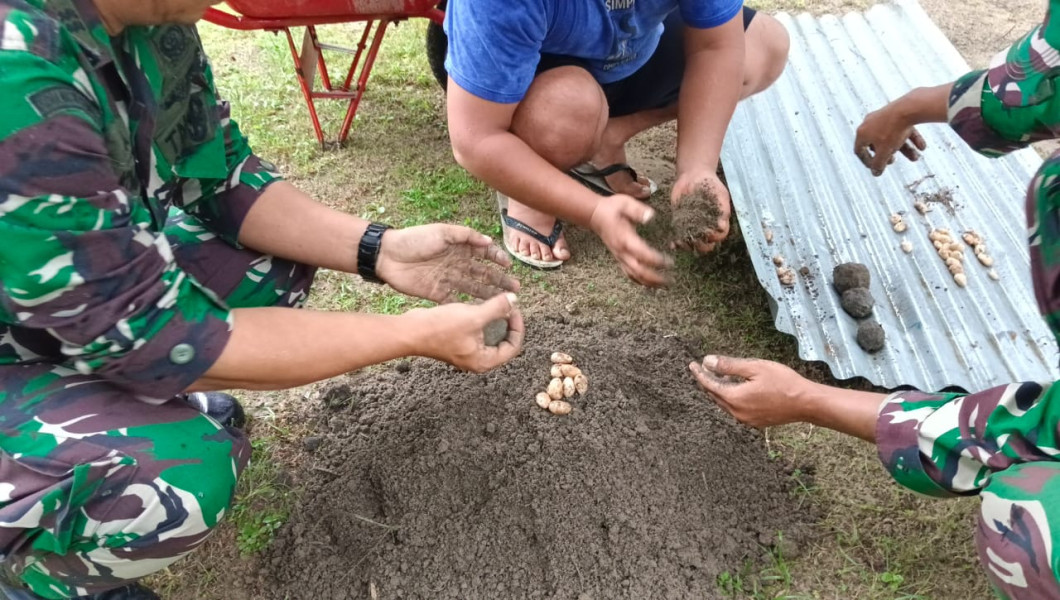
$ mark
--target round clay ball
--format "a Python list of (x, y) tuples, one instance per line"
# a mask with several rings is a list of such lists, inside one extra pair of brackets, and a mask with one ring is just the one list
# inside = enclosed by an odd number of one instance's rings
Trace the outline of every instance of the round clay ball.
[(873, 310), (874, 303), (874, 299), (871, 293), (868, 289), (859, 287), (847, 290), (841, 295), (841, 306), (846, 313), (857, 319), (861, 319), (870, 316)]
[(484, 330), (484, 342), (486, 346), (496, 347), (506, 339), (508, 331), (508, 323), (507, 319), (497, 319), (487, 324)]
[(868, 288), (870, 284), (870, 274), (868, 268), (864, 265), (860, 263), (844, 263), (836, 266), (833, 272), (833, 285), (838, 293), (842, 294), (848, 290), (856, 288)]
[(856, 339), (859, 346), (868, 353), (876, 353), (884, 347), (885, 338), (885, 334), (884, 330), (880, 324), (873, 320), (866, 320), (861, 322), (858, 328)]

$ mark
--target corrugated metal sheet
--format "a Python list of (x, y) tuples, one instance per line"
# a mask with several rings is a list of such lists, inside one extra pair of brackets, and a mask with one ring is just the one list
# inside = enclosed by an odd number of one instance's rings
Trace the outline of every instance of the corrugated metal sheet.
[[(1056, 379), (1058, 354), (1055, 341), (1038, 313), (1030, 281), (1024, 210), (1025, 189), (1042, 160), (1030, 149), (995, 161), (975, 154), (944, 124), (920, 128), (930, 147), (918, 164), (899, 159), (881, 178), (873, 178), (852, 154), (854, 132), (865, 114), (917, 86), (942, 84), (969, 70), (966, 63), (915, 1), (902, 0), (845, 16), (778, 15), (791, 35), (790, 65), (773, 88), (739, 105), (730, 126), (722, 155), (734, 204), (758, 277), (776, 303), (776, 328), (796, 337), (802, 359), (825, 361), (837, 378), (862, 376), (883, 387), (911, 385), (928, 391), (953, 386), (975, 390), (1015, 380)], [(830, 281), (834, 265), (853, 260), (870, 266), (877, 318), (887, 332), (887, 347), (875, 356), (864, 353), (855, 342), (856, 322), (842, 311)], [(984, 236), (1002, 280), (993, 282), (968, 250), (968, 288), (958, 288), (926, 236), (933, 227), (959, 232), (972, 228)], [(937, 206), (923, 217), (913, 209), (914, 196), (906, 186), (926, 176), (917, 192), (951, 189), (955, 200), (954, 215)], [(771, 258), (780, 253), (792, 267), (810, 269), (792, 289), (780, 286)], [(892, 231), (889, 215), (901, 211), (910, 229), (902, 236)], [(900, 243), (904, 237), (914, 244), (913, 254), (902, 253)], [(773, 243), (766, 242), (765, 227), (773, 230)]]

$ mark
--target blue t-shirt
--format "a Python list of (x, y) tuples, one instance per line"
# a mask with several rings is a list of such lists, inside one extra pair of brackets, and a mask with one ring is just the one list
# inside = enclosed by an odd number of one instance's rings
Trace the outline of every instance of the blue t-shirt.
[(726, 23), (741, 12), (743, 0), (449, 0), (444, 25), (449, 41), (445, 66), (452, 79), (462, 88), (480, 98), (499, 103), (520, 102), (531, 83), (542, 53), (576, 57), (585, 60), (592, 75), (602, 84), (618, 81), (630, 75), (646, 63), (655, 50), (663, 30), (663, 20), (678, 7), (685, 24), (697, 28), (711, 28)]

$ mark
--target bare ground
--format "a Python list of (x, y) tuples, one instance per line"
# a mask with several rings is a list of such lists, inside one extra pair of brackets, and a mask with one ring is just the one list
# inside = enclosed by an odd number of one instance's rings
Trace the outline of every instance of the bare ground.
[[(463, 222), (492, 233), (494, 220), (488, 190), (463, 178), (448, 149), (442, 96), (432, 87), (419, 44), (421, 32), (412, 23), (387, 42), (349, 144), (339, 151), (318, 152), (280, 41), (263, 33), (237, 34), (203, 26), (203, 34), (223, 88), (262, 155), (276, 159), (296, 183), (335, 207), (401, 224), (435, 220)], [(812, 540), (795, 556), (781, 556), (770, 569), (731, 573), (720, 588), (737, 598), (986, 598), (989, 593), (976, 563), (972, 543), (974, 500), (941, 502), (917, 498), (889, 481), (869, 445), (809, 426), (790, 426), (765, 432), (769, 452), (795, 469), (800, 499), (823, 515)], [(675, 285), (667, 291), (649, 292), (627, 282), (598, 241), (576, 229), (568, 235), (577, 258), (558, 272), (546, 274), (517, 269), (524, 284), (522, 304), (530, 315), (587, 315), (631, 328), (651, 326), (690, 339), (699, 351), (776, 358), (819, 381), (830, 381), (825, 367), (798, 361), (792, 340), (774, 331), (768, 306), (736, 231), (717, 253), (701, 259), (679, 258)], [(314, 434), (314, 424), (305, 418), (319, 409), (324, 384), (286, 392), (243, 395), (257, 416), (253, 433), (271, 470), (267, 477), (243, 488), (244, 497), (254, 498), (259, 487), (287, 488), (288, 474), (314, 468), (302, 440)], [(236, 546), (256, 524), (251, 517), (223, 527), (205, 547), (152, 581), (169, 598), (241, 598), (265, 566), (254, 553), (242, 557)], [(1027, 0), (923, 1), (926, 10), (973, 66), (983, 66), (994, 53), (1027, 30), (1044, 12), (1043, 2)], [(670, 221), (666, 199), (673, 180), (673, 127), (663, 127), (639, 137), (630, 147), (630, 160), (662, 186), (653, 203), (659, 210), (659, 224)], [(317, 308), (403, 310), (413, 305), (333, 274), (322, 274), (312, 302)], [(768, 0), (758, 4), (764, 10), (839, 12), (864, 8), (869, 2), (841, 0)], [(653, 225), (648, 236), (661, 243), (669, 233), (664, 225)], [(247, 499), (248, 515), (262, 508)], [(291, 502), (298, 490), (279, 496)]]

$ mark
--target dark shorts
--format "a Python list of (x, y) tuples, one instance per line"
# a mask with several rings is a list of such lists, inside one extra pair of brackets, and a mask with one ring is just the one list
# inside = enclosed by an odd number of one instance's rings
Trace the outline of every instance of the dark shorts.
[[(611, 117), (619, 117), (647, 110), (667, 107), (677, 103), (685, 66), (685, 58), (683, 40), (684, 25), (679, 13), (676, 9), (664, 23), (665, 29), (658, 46), (651, 58), (638, 70), (624, 79), (601, 86), (608, 101)], [(537, 71), (539, 73), (562, 66), (585, 66), (585, 60), (575, 57), (550, 54), (542, 54)], [(745, 31), (756, 14), (755, 10), (744, 6), (743, 11), (743, 22)]]

